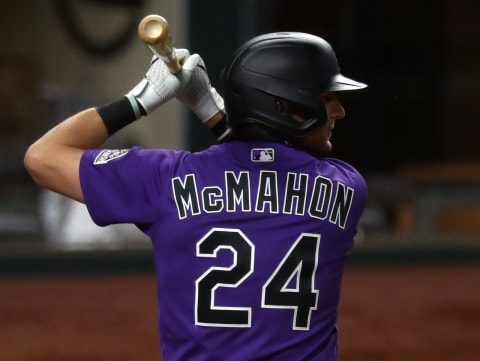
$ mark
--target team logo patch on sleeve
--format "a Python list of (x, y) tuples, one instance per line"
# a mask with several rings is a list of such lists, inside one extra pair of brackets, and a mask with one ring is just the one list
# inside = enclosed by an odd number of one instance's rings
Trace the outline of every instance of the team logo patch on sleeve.
[(97, 156), (94, 161), (94, 165), (98, 165), (105, 164), (115, 159), (121, 158), (129, 152), (129, 149), (105, 149), (100, 152)]
[(254, 162), (273, 162), (274, 160), (274, 149), (272, 148), (253, 148), (251, 151), (251, 161)]

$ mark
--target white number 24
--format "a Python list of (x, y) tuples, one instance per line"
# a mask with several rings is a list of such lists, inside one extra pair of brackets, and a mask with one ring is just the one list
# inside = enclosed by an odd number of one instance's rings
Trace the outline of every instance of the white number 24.
[[(233, 256), (232, 264), (228, 267), (211, 267), (196, 280), (195, 307), (195, 324), (199, 326), (222, 327), (251, 327), (251, 306), (239, 307), (217, 306), (215, 302), (215, 291), (220, 288), (236, 288), (254, 272), (254, 259), (255, 248), (253, 243), (238, 229), (213, 228), (197, 244), (196, 257), (217, 257), (217, 252), (222, 249), (226, 249), (232, 252)], [(293, 310), (292, 330), (309, 330), (311, 314), (317, 308), (318, 292), (315, 288), (315, 276), (318, 263), (318, 257), (320, 241), (320, 235), (306, 233), (302, 233), (296, 240), (263, 286), (261, 302), (263, 308), (289, 309)]]

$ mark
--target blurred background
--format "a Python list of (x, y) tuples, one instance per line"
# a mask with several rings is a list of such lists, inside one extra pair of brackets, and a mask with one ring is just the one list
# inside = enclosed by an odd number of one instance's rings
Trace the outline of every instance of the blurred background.
[[(148, 14), (161, 14), (169, 20), (177, 47), (186, 47), (201, 54), (206, 61), (213, 85), (220, 91), (219, 76), (222, 67), (234, 49), (248, 39), (261, 33), (275, 31), (306, 31), (327, 39), (335, 48), (343, 74), (370, 84), (366, 91), (346, 95), (342, 100), (348, 117), (336, 125), (333, 156), (346, 160), (360, 170), (369, 183), (370, 197), (357, 240), (360, 247), (369, 248), (405, 246), (434, 247), (474, 247), (480, 243), (480, 106), (479, 98), (480, 28), (476, 15), (480, 5), (475, 1), (347, 0), (328, 1), (308, 0), (203, 0), (51, 0), (47, 1), (17, 0), (3, 4), (0, 62), (0, 254), (26, 249), (51, 250), (149, 248), (148, 241), (135, 228), (128, 226), (97, 227), (91, 223), (84, 206), (38, 188), (27, 175), (22, 162), (26, 147), (49, 128), (80, 109), (105, 103), (124, 94), (138, 82), (146, 71), (151, 55), (137, 35), (137, 23)], [(148, 147), (183, 148), (197, 150), (212, 144), (215, 140), (193, 117), (191, 113), (175, 102), (171, 102), (152, 115), (124, 129), (109, 141), (109, 147), (127, 147), (138, 144)]]

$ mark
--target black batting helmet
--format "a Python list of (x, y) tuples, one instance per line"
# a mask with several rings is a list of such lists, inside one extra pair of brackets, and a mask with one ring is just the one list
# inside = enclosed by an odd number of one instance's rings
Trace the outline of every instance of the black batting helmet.
[[(259, 125), (277, 136), (291, 138), (299, 138), (311, 133), (326, 121), (325, 105), (317, 98), (318, 94), (327, 91), (342, 91), (365, 88), (366, 84), (360, 83), (346, 77), (341, 74), (335, 53), (329, 43), (320, 37), (305, 33), (291, 32), (281, 32), (257, 36), (239, 47), (222, 71), (222, 80), (223, 94), (229, 125), (234, 131), (246, 125)], [(307, 115), (305, 121), (301, 123), (292, 119), (291, 113), (303, 108), (303, 114)]]

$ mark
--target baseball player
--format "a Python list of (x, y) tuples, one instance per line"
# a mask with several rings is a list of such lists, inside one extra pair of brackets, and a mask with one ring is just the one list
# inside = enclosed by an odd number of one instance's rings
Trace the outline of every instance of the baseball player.
[[(367, 190), (364, 178), (346, 162), (326, 157), (332, 146), (330, 139), (336, 121), (346, 116), (336, 92), (361, 89), (367, 86), (341, 75), (334, 51), (323, 38), (303, 33), (272, 33), (255, 37), (240, 47), (227, 63), (222, 73), (222, 96), (211, 86), (203, 61), (197, 54), (183, 53), (183, 69), (178, 75), (171, 75), (161, 61), (154, 61), (144, 79), (122, 98), (111, 103), (80, 112), (53, 128), (30, 147), (26, 154), (25, 165), (38, 184), (85, 203), (96, 224), (133, 223), (151, 238), (157, 274), (160, 343), (164, 361), (226, 360), (231, 361), (266, 360), (303, 360), (330, 361), (338, 359), (336, 321), (345, 260), (353, 245), (358, 222), (366, 202)], [(221, 141), (200, 152), (135, 147), (131, 149), (100, 149), (110, 135), (174, 97), (178, 98), (215, 132)]]

